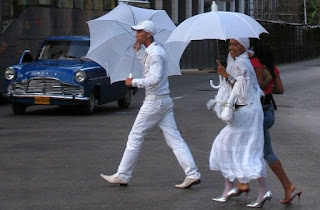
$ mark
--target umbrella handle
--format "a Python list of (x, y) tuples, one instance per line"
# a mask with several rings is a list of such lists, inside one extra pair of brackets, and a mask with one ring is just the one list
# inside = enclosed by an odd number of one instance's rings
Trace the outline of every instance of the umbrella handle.
[(212, 88), (217, 89), (219, 89), (221, 85), (222, 80), (222, 76), (220, 74), (219, 76), (219, 84), (218, 85), (214, 85), (212, 80), (212, 78), (209, 82)]

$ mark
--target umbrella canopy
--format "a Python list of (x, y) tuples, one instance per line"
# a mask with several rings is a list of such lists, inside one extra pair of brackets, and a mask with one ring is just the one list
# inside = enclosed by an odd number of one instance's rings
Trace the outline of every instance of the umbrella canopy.
[[(133, 77), (137, 78), (142, 76), (142, 66), (132, 47), (136, 40), (135, 37), (135, 31), (131, 30), (131, 26), (136, 25), (141, 21), (146, 20), (152, 20), (156, 28), (156, 33), (153, 35), (156, 42), (164, 46), (164, 45), (168, 38), (176, 27), (172, 21), (164, 10), (157, 10), (145, 9), (127, 5), (128, 4), (120, 4), (107, 14), (106, 14), (96, 19), (88, 21), (90, 36), (90, 47), (86, 57), (98, 63), (106, 69), (112, 83), (117, 81), (124, 80), (128, 77), (129, 73), (133, 73)], [(167, 53), (169, 57), (169, 75), (181, 75), (181, 71), (174, 63), (169, 53)]]
[(175, 62), (175, 65), (179, 66), (180, 59), (185, 49), (189, 43), (193, 40), (213, 39), (226, 40), (232, 38), (242, 38), (246, 37), (251, 38), (259, 38), (260, 33), (268, 33), (258, 22), (249, 16), (242, 13), (234, 12), (216, 11), (212, 11), (196, 15), (187, 19), (180, 24), (169, 37), (166, 43), (167, 48), (174, 58)]

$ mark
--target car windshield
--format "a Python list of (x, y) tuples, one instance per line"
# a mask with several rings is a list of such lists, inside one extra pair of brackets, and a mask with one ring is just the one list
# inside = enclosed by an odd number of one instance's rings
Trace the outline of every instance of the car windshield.
[(89, 42), (73, 41), (46, 41), (42, 47), (39, 54), (38, 59), (41, 60), (85, 60), (84, 58), (89, 48)]

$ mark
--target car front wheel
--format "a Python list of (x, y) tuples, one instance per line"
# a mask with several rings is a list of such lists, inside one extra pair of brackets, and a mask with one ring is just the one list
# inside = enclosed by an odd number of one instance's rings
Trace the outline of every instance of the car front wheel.
[(90, 95), (90, 98), (88, 102), (83, 108), (84, 115), (85, 114), (92, 114), (94, 111), (97, 103), (96, 98), (95, 91), (92, 91)]
[(118, 104), (119, 108), (124, 109), (124, 108), (128, 108), (130, 104), (131, 100), (131, 91), (132, 90), (128, 89), (127, 90), (125, 97), (119, 100), (118, 99)]
[(27, 106), (27, 105), (22, 104), (13, 102), (12, 105), (12, 109), (14, 113), (15, 114), (20, 115), (25, 113)]

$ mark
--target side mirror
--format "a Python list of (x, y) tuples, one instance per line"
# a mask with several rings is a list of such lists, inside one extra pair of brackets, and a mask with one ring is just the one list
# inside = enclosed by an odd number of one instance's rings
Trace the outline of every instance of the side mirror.
[(24, 50), (19, 60), (19, 64), (30, 62), (34, 61), (33, 60), (33, 58), (29, 49), (25, 50)]

